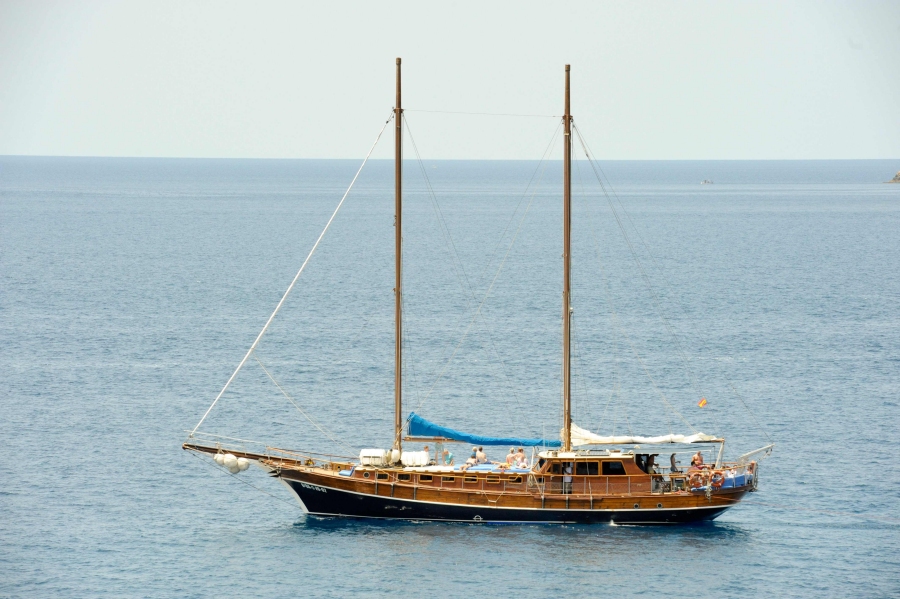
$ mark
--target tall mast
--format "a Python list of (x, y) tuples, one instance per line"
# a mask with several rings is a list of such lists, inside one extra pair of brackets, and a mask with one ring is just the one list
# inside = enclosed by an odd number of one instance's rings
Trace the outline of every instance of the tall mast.
[(395, 413), (394, 423), (395, 433), (393, 449), (401, 449), (402, 421), (402, 271), (402, 255), (401, 251), (402, 237), (402, 119), (401, 96), (401, 58), (397, 57), (396, 62), (396, 99), (394, 111), (395, 133), (395, 286), (394, 290), (395, 300)]
[(571, 323), (572, 311), (570, 294), (571, 290), (571, 154), (572, 148), (570, 102), (570, 65), (566, 64), (565, 69), (565, 100), (564, 123), (564, 181), (563, 198), (564, 202), (563, 213), (563, 257), (564, 261), (563, 282), (563, 418), (563, 429), (562, 450), (571, 452)]

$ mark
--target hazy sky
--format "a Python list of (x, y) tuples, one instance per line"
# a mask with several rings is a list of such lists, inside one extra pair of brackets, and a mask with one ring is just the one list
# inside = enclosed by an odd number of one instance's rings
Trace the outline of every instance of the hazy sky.
[[(557, 123), (554, 119), (435, 114), (420, 110), (561, 115), (564, 63), (572, 63), (573, 115), (598, 156), (608, 159), (900, 158), (900, 2), (552, 2), (163, 2), (0, 2), (0, 154), (134, 156), (361, 158), (393, 107), (394, 58), (404, 57), (404, 99), (408, 120), (424, 158), (539, 158)], [(388, 138), (377, 156), (391, 156)]]

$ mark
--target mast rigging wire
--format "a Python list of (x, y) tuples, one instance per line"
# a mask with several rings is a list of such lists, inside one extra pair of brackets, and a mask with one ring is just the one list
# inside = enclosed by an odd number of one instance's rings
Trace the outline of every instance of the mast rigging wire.
[[(550, 148), (553, 144), (561, 127), (561, 124), (556, 129), (529, 183), (530, 185), (539, 169), (541, 169), (541, 175), (523, 212), (522, 216), (510, 242), (509, 246), (490, 284), (460, 340), (455, 347), (452, 354), (447, 360), (437, 378), (419, 404), (415, 411), (420, 410), (446, 372), (467, 336), (494, 286), (516, 241), (529, 210), (537, 193), (537, 187), (540, 183), (546, 170), (545, 158)], [(519, 206), (527, 195), (528, 187), (526, 187)], [(514, 217), (518, 210), (518, 205), (513, 215)], [(512, 218), (507, 227), (512, 223)], [(544, 165), (543, 170), (540, 165)], [(498, 250), (500, 244), (498, 240)]]
[(356, 453), (353, 448), (341, 440), (337, 439), (335, 435), (323, 427), (298, 406), (292, 397), (272, 375), (261, 361), (255, 352), (253, 357), (264, 372), (268, 377), (289, 401), (308, 421), (333, 442), (350, 451), (351, 454)]
[[(602, 415), (595, 430), (602, 430), (608, 408), (614, 397), (618, 396), (620, 385), (620, 375), (619, 336), (621, 328), (612, 298), (609, 279), (604, 269), (592, 211), (590, 202), (586, 202), (587, 212), (591, 235), (594, 244), (598, 268), (606, 291), (605, 298), (609, 308), (612, 322), (613, 342), (612, 340), (614, 370), (615, 374), (614, 383), (608, 398)], [(587, 196), (578, 160), (574, 160), (574, 165), (582, 195), (586, 198)], [(672, 433), (671, 421), (667, 421), (669, 432)]]
[[(447, 224), (417, 147), (407, 119), (404, 115), (403, 119), (418, 161), (419, 166), (429, 192), (433, 207), (437, 216), (439, 227), (447, 245), (455, 259), (452, 263), (459, 285), (463, 292), (467, 310), (472, 311), (472, 304), (469, 300), (478, 301), (474, 291)], [(485, 327), (489, 343), (500, 365), (499, 370), (509, 386), (517, 402), (520, 400), (507, 372), (505, 362), (496, 347), (492, 328), (484, 316), (479, 314), (481, 322)]]
[[(608, 201), (619, 226), (640, 269), (646, 283), (656, 303), (660, 317), (670, 334), (673, 340), (687, 371), (693, 387), (701, 399), (705, 395), (684, 351), (674, 327), (663, 314), (659, 298), (652, 286), (647, 275), (630, 242), (620, 221), (616, 210), (600, 176), (607, 177), (578, 129), (573, 122), (573, 127), (589, 162)], [(611, 187), (613, 195), (620, 205), (631, 226), (667, 285), (671, 288), (671, 284), (665, 274), (664, 270), (657, 261), (621, 200)], [(772, 439), (761, 425), (756, 417), (755, 413), (751, 410), (729, 379), (728, 384), (745, 409), (753, 418), (756, 425), (766, 438), (771, 442)], [(716, 426), (721, 427), (714, 409), (711, 413)]]
[[(610, 310), (613, 325), (613, 329), (616, 334), (616, 383), (614, 392), (611, 392), (598, 427), (601, 430), (605, 418), (606, 412), (619, 387), (618, 340), (618, 335), (621, 331), (623, 337), (631, 348), (638, 362), (642, 367), (649, 381), (662, 400), (664, 406), (681, 419), (692, 430), (696, 433), (696, 429), (679, 413), (669, 403), (664, 393), (657, 385), (639, 354), (634, 344), (625, 332), (612, 298), (612, 293), (609, 287), (609, 279), (602, 264), (600, 246), (597, 237), (590, 203), (587, 202), (587, 211), (591, 234), (594, 244), (599, 269), (607, 290), (606, 300)], [(627, 413), (626, 404), (621, 403), (616, 406), (624, 416), (631, 432), (630, 424), (627, 420)], [(574, 160), (582, 192), (586, 196), (578, 162)], [(673, 433), (672, 423), (667, 413), (666, 420), (669, 433)]]
[[(702, 390), (676, 334), (671, 324), (664, 316), (658, 296), (652, 286), (648, 276), (627, 233), (619, 214), (609, 195), (598, 171), (599, 166), (595, 162), (578, 128), (573, 126), (586, 157), (589, 162), (601, 188), (608, 201), (614, 217), (648, 288), (657, 306), (658, 313), (674, 342), (676, 348), (688, 373), (691, 383), (699, 398), (703, 396)], [(683, 422), (696, 431), (678, 411), (667, 401), (663, 394), (663, 400)], [(634, 346), (628, 338), (630, 345), (644, 369), (647, 376), (652, 382), (652, 378), (646, 366), (640, 358)], [(713, 413), (717, 428), (719, 427), (718, 420)]]
[(449, 114), (471, 115), (482, 116), (494, 116), (517, 117), (540, 118), (562, 118), (561, 115), (528, 114), (504, 113), (473, 112), (457, 111), (428, 110), (422, 109), (404, 109), (404, 112), (419, 112), (426, 113)]
[(375, 148), (388, 123), (393, 119), (393, 109), (391, 115), (385, 122), (346, 191), (328, 221), (300, 268), (271, 315), (255, 340), (235, 370), (198, 423), (192, 430), (188, 437), (192, 437), (233, 381), (258, 346), (278, 312), (279, 312), (296, 283), (309, 262), (338, 213)]

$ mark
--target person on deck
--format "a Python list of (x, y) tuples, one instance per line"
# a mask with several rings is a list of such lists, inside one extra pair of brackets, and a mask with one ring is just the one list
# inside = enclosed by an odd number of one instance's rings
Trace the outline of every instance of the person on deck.
[(465, 472), (469, 468), (476, 465), (477, 461), (476, 453), (474, 450), (470, 457), (466, 460), (465, 464), (461, 466), (460, 471)]
[(516, 452), (515, 448), (510, 448), (508, 455), (506, 457), (506, 463), (508, 466), (512, 466), (516, 460), (517, 454), (514, 452)]
[(681, 471), (677, 468), (676, 457), (676, 453), (672, 453), (670, 457), (670, 463), (671, 465), (670, 472), (675, 473), (679, 472)]
[(572, 481), (573, 465), (571, 462), (567, 462), (564, 467), (563, 486), (563, 494), (571, 494), (572, 490)]
[(528, 469), (528, 461), (523, 448), (520, 447), (515, 455), (516, 455), (516, 467)]
[(522, 461), (526, 459), (526, 455), (524, 449), (525, 448), (519, 447), (515, 455), (515, 459), (517, 462)]
[(692, 464), (695, 460), (696, 461), (696, 465), (700, 468), (704, 468), (704, 460), (701, 451), (697, 450), (699, 451), (694, 455), (692, 459)]
[(477, 464), (483, 464), (489, 462), (484, 451), (482, 446), (477, 448), (476, 454)]
[(450, 465), (450, 466), (454, 465), (454, 455), (448, 450), (444, 450), (442, 457), (444, 465)]

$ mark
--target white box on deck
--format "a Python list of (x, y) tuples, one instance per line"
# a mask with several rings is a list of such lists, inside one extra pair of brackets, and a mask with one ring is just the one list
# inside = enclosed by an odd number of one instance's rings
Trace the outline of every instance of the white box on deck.
[(410, 466), (414, 467), (419, 466), (427, 466), (430, 461), (430, 457), (429, 452), (423, 451), (413, 452), (415, 451), (404, 451), (401, 455), (401, 463), (405, 466)]
[(382, 449), (364, 449), (360, 451), (359, 461), (361, 465), (382, 467), (383, 466), (388, 465), (389, 457), (388, 452)]

